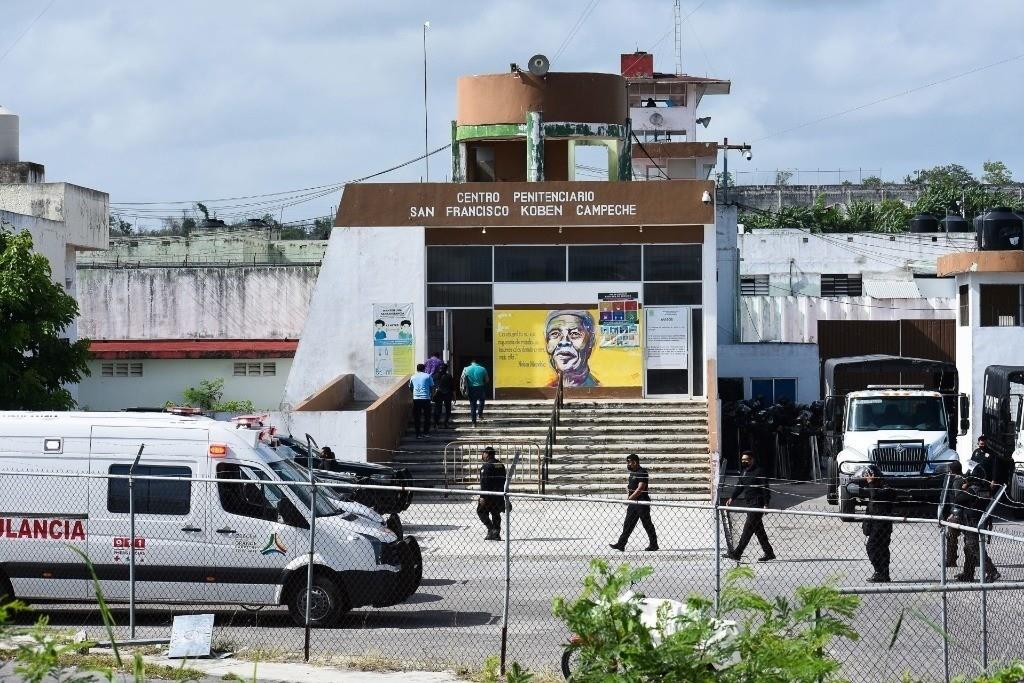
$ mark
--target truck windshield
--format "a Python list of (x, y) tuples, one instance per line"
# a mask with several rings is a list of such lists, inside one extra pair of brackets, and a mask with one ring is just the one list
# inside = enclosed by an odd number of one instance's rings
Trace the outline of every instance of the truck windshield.
[[(308, 471), (288, 460), (279, 460), (268, 463), (270, 468), (284, 481), (308, 484), (310, 480)], [(316, 516), (323, 517), (341, 514), (347, 512), (337, 505), (336, 500), (321, 492), (316, 498)], [(289, 487), (308, 509), (311, 502), (311, 487), (302, 485)]]
[(946, 431), (946, 417), (942, 399), (938, 397), (888, 397), (852, 398), (847, 431), (911, 430), (918, 431)]

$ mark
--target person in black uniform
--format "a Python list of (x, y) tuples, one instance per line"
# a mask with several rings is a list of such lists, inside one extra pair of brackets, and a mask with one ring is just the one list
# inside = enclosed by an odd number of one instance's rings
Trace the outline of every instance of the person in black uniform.
[[(963, 475), (962, 464), (958, 461), (952, 461), (948, 467), (948, 489), (946, 493), (946, 508), (941, 511), (940, 518), (949, 521), (954, 521), (954, 511), (956, 497), (967, 482)], [(958, 566), (958, 547), (961, 534), (961, 529), (946, 527), (945, 567), (954, 568)]]
[[(854, 497), (867, 500), (867, 515), (891, 516), (896, 493), (886, 485), (880, 469), (875, 465), (868, 465), (861, 470), (860, 477), (847, 484), (847, 491)], [(866, 581), (870, 583), (890, 583), (890, 547), (893, 525), (892, 521), (871, 519), (862, 521), (862, 530), (866, 537), (866, 551), (874, 571)]]
[[(989, 481), (972, 476), (967, 481), (955, 498), (952, 520), (966, 526), (977, 527), (990, 502)], [(974, 575), (980, 559), (979, 536), (977, 532), (964, 531), (964, 565), (962, 573), (953, 578), (958, 581), (974, 581)], [(985, 579), (989, 582), (998, 581), (1000, 575), (990, 556), (986, 552), (985, 565)]]
[[(493, 540), (500, 541), (501, 515), (504, 504), (503, 498), (495, 495), (479, 496), (477, 508), (478, 517), (488, 530), (485, 540)], [(494, 448), (489, 446), (482, 450), (482, 465), (480, 469), (480, 491), (504, 491), (506, 472), (504, 465), (496, 460)]]
[[(659, 550), (656, 530), (651, 519), (650, 506), (646, 505), (629, 504), (627, 508), (622, 532), (617, 542), (609, 545), (615, 550), (624, 551), (630, 536), (638, 521), (641, 522), (648, 536), (649, 543), (646, 551), (655, 551)], [(649, 502), (649, 475), (647, 470), (641, 467), (638, 455), (634, 453), (627, 456), (627, 467), (630, 473), (627, 484), (627, 496), (630, 501)]]
[(433, 409), (433, 422), (435, 429), (440, 428), (441, 423), (442, 409), (444, 412), (444, 428), (449, 429), (451, 420), (452, 404), (455, 389), (454, 380), (450, 373), (448, 364), (441, 363), (432, 377), (434, 382)]
[[(742, 475), (724, 504), (728, 506), (735, 502), (741, 507), (766, 508), (770, 501), (770, 492), (768, 480), (761, 468), (755, 464), (755, 454), (750, 450), (741, 452)], [(764, 554), (757, 561), (766, 563), (776, 558), (763, 524), (763, 513), (755, 512), (747, 512), (745, 518), (744, 525), (738, 542), (732, 552), (727, 552), (725, 556), (738, 562), (752, 537), (756, 536)]]

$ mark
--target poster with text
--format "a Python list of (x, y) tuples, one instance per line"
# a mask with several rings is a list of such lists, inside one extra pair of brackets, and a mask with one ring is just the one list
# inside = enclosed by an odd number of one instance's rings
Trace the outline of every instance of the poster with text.
[(601, 346), (599, 338), (601, 333), (599, 308), (577, 309), (567, 307), (556, 309), (536, 309), (494, 310), (495, 356), (495, 388), (542, 388), (556, 386), (558, 370), (563, 373), (564, 384), (567, 388), (582, 387), (641, 387), (642, 358), (638, 338), (636, 346)]
[(378, 377), (405, 376), (413, 373), (414, 365), (413, 304), (372, 304), (373, 323), (374, 375)]
[(620, 292), (618, 293), (598, 293), (599, 305), (600, 347), (640, 347), (639, 330), (639, 305), (637, 292)]
[(648, 369), (687, 369), (689, 350), (688, 334), (689, 308), (680, 306), (645, 307), (646, 341), (646, 365)]

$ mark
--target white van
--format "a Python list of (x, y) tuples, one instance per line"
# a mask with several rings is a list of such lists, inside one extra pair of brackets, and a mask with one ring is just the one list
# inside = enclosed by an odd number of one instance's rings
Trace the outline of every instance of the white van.
[[(134, 499), (136, 530), (134, 541), (130, 538), (128, 479), (0, 474), (0, 594), (37, 602), (94, 602), (87, 566), (67, 545), (86, 551), (109, 602), (127, 601), (131, 545), (135, 544), (136, 598), (139, 603), (286, 605), (297, 624), (304, 624), (310, 537), (310, 487), (263, 484), (259, 481), (308, 482), (308, 472), (280, 456), (261, 439), (261, 431), (205, 418), (158, 413), (0, 412), (0, 472), (126, 475), (142, 445), (143, 451), (137, 466)], [(418, 589), (422, 575), (421, 553), (415, 538), (400, 539), (371, 514), (362, 515), (330, 495), (317, 495), (311, 620), (314, 626), (331, 626), (345, 610), (363, 606), (388, 606), (402, 602)], [(200, 483), (189, 478), (216, 480)]]

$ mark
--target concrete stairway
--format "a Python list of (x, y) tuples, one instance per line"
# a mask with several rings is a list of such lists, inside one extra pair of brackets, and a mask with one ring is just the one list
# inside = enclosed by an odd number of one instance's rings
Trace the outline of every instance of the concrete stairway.
[[(709, 493), (709, 471), (707, 441), (707, 403), (702, 400), (680, 401), (610, 399), (606, 400), (567, 400), (564, 405), (557, 440), (549, 467), (547, 492), (571, 495), (597, 495), (617, 497), (623, 496), (627, 475), (625, 456), (633, 451), (640, 456), (642, 465), (650, 472), (652, 494), (661, 499), (707, 500)], [(411, 424), (393, 462), (408, 468), (418, 486), (444, 486), (443, 456), (446, 444), (457, 441), (485, 444), (533, 441), (543, 450), (552, 401), (488, 401), (484, 419), (474, 429), (469, 420), (468, 401), (459, 401), (453, 407), (452, 429), (433, 431), (425, 438), (416, 440)]]

